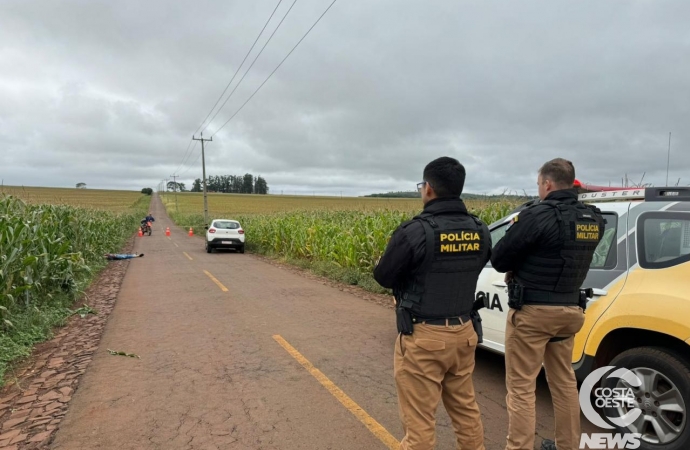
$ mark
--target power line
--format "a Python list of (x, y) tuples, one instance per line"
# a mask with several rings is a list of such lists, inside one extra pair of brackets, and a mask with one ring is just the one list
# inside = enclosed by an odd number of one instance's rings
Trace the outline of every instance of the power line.
[(300, 44), (325, 15), (336, 2), (338, 0), (334, 0), (326, 9), (316, 21), (307, 31), (303, 36), (278, 65), (269, 75), (264, 81), (254, 92), (226, 122), (210, 136), (213, 137), (232, 120), (257, 93), (281, 66)]
[[(180, 173), (180, 176), (187, 173), (187, 172), (193, 168), (198, 161), (201, 156), (201, 154), (200, 153), (197, 157), (188, 168), (184, 171)], [(193, 147), (196, 147), (196, 143), (195, 141), (195, 146)]]
[[(192, 138), (190, 141), (190, 145), (193, 141), (194, 145), (193, 146), (188, 146), (188, 150), (191, 147), (191, 150), (189, 150), (188, 155), (188, 157), (184, 159), (186, 160), (192, 154), (197, 145), (197, 141), (196, 143)], [(186, 166), (183, 159), (183, 162), (178, 168), (175, 172), (178, 172), (179, 174), (180, 169)], [(191, 166), (187, 166), (187, 170), (190, 170), (188, 169), (192, 167)]]
[(263, 52), (266, 47), (280, 27), (298, 0), (294, 0), (290, 7), (267, 40), (246, 71), (221, 106), (216, 112), (209, 122), (202, 131), (205, 131), (217, 116), (233, 95), (256, 62)]
[(185, 152), (185, 155), (181, 163), (175, 171), (175, 172), (179, 172), (180, 169), (184, 166), (185, 162), (188, 158), (190, 154), (190, 146), (191, 148), (193, 141), (194, 143), (193, 139), (190, 139), (188, 146)]
[[(263, 27), (248, 51), (227, 85), (205, 118), (194, 132), (193, 135), (199, 131), (220, 101), (223, 97), (246, 61), (248, 57), (265, 30), (283, 0), (279, 0), (276, 6), (265, 23)], [(189, 157), (191, 153), (190, 148), (193, 141), (196, 147), (196, 143), (193, 139), (190, 139), (187, 149), (185, 151), (185, 155), (180, 165), (175, 172), (177, 172), (184, 166), (185, 162)]]
[(239, 66), (233, 75), (231, 79), (205, 118), (193, 134), (196, 134), (201, 128), (209, 117), (213, 112), (215, 108), (223, 97), (246, 61), (251, 52), (262, 35), (278, 8), (282, 2), (282, 0), (279, 0), (277, 4), (252, 45)]

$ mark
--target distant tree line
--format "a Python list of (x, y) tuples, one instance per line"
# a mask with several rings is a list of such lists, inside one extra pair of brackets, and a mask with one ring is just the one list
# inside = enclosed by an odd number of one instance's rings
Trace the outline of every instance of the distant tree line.
[(394, 198), (420, 198), (421, 194), (417, 191), (396, 191), (398, 192), (378, 193), (367, 195), (364, 197)]
[[(207, 191), (226, 193), (253, 194), (268, 194), (269, 188), (265, 179), (260, 176), (256, 177), (248, 173), (244, 175), (231, 175), (209, 176), (207, 180)], [(198, 178), (194, 182), (191, 192), (203, 192), (202, 179)]]
[[(494, 194), (490, 195), (482, 194), (462, 193), (461, 198), (465, 200), (474, 200), (478, 199), (491, 200), (497, 200), (507, 198), (525, 200), (525, 201), (534, 198), (529, 196), (525, 193), (521, 195), (517, 191), (511, 192), (507, 191), (501, 194)], [(417, 191), (397, 191), (399, 192), (377, 193), (363, 196), (365, 197), (388, 198), (420, 198), (421, 194)]]

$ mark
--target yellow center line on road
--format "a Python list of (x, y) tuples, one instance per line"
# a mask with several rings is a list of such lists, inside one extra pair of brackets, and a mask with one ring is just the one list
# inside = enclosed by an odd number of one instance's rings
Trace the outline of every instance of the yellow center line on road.
[(189, 260), (193, 260), (193, 258), (188, 254), (186, 253), (188, 252), (183, 252), (183, 253)]
[(400, 443), (380, 424), (346, 394), (318, 369), (313, 366), (309, 361), (283, 338), (279, 335), (274, 335), (273, 339), (281, 346), (311, 374), (324, 387), (347, 409), (362, 423), (385, 445), (391, 450), (395, 450), (399, 449)]
[(228, 289), (218, 280), (211, 274), (208, 271), (204, 270), (203, 271), (214, 283), (220, 287), (223, 292), (228, 292)]

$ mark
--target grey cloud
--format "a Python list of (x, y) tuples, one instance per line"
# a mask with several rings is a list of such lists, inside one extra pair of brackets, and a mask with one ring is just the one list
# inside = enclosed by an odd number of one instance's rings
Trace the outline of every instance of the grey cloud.
[[(670, 179), (690, 183), (687, 120), (690, 113), (690, 34), (685, 19), (690, 13), (690, 4), (682, 0), (650, 2), (544, 1), (500, 2), (373, 2), (340, 0), (254, 99), (207, 146), (207, 174), (252, 172), (266, 177), (272, 190), (354, 195), (380, 191), (409, 189), (420, 179), (423, 166), (436, 156), (449, 155), (459, 158), (468, 168), (467, 191), (496, 193), (507, 189), (534, 192), (536, 170), (544, 161), (560, 155), (574, 161), (580, 179), (594, 183), (618, 182), (626, 174), (660, 185), (665, 181), (668, 131), (674, 132)], [(155, 185), (178, 168), (187, 184), (201, 175), (198, 145), (180, 168), (189, 140), (234, 72), (276, 2), (222, 2), (209, 0), (200, 2), (4, 2), (0, 9), (0, 176), (9, 184), (70, 186), (81, 180), (102, 187), (137, 189)], [(331, 1), (299, 0), (242, 85), (204, 134), (209, 137), (245, 101)], [(281, 4), (269, 32), (292, 2)]]

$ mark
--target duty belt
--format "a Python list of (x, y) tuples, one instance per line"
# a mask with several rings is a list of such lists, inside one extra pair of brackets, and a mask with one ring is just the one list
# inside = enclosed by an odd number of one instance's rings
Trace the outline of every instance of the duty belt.
[(420, 317), (413, 316), (412, 321), (417, 324), (438, 325), (443, 325), (447, 326), (454, 325), (462, 325), (472, 320), (469, 314), (447, 318), (427, 319)]
[(523, 303), (526, 305), (542, 305), (565, 306), (579, 306), (580, 292), (565, 293), (537, 290), (527, 288), (523, 288)]

